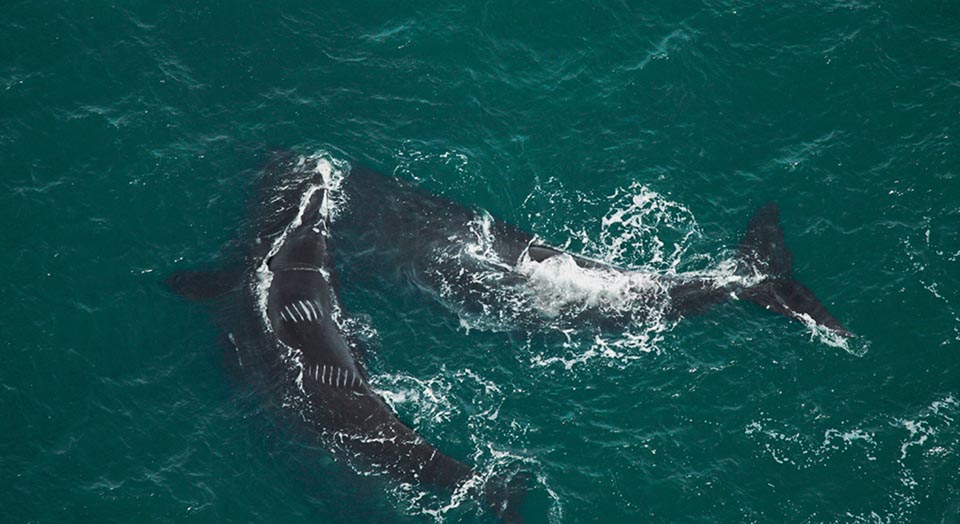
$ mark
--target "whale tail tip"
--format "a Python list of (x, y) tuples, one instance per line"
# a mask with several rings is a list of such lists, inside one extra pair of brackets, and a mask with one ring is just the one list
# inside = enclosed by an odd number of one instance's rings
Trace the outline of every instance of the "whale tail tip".
[(779, 219), (779, 208), (773, 201), (759, 209), (750, 220), (747, 231), (739, 246), (739, 259), (750, 270), (770, 277), (760, 283), (742, 292), (741, 296), (773, 312), (804, 322), (813, 322), (845, 337), (856, 336), (844, 327), (826, 308), (811, 290), (792, 277), (792, 253), (787, 249)]
[(508, 477), (497, 475), (487, 481), (483, 489), (483, 498), (495, 511), (503, 524), (521, 524), (525, 521), (519, 510), (526, 498), (530, 477), (528, 473), (519, 472)]

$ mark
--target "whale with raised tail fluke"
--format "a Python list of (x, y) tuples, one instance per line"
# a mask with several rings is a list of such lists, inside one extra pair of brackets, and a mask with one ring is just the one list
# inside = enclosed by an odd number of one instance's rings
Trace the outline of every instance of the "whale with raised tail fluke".
[(755, 213), (732, 261), (732, 270), (682, 273), (627, 269), (549, 246), (533, 234), (404, 181), (357, 166), (342, 182), (346, 203), (333, 228), (341, 255), (366, 275), (395, 279), (388, 288), (413, 284), (459, 312), (492, 317), (500, 330), (505, 322), (532, 325), (543, 322), (595, 320), (605, 325), (647, 320), (651, 317), (676, 318), (701, 314), (716, 304), (734, 299), (749, 300), (772, 312), (849, 337), (853, 336), (804, 285), (792, 277), (792, 256), (785, 244), (777, 204), (769, 203)]

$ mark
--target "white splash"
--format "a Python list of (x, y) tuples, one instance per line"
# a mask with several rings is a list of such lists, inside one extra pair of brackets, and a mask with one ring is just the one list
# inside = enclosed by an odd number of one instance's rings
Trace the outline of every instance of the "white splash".
[(565, 254), (554, 256), (540, 262), (533, 260), (525, 253), (519, 261), (516, 271), (527, 278), (524, 284), (524, 292), (530, 296), (538, 310), (549, 317), (556, 317), (564, 310), (574, 306), (580, 309), (600, 308), (618, 311), (630, 310), (640, 296), (648, 303), (650, 295), (658, 295), (662, 302), (665, 298), (665, 288), (656, 274), (642, 271), (629, 272), (600, 268), (586, 268), (579, 266), (572, 256)]
[(625, 190), (618, 189), (606, 199), (610, 202), (610, 209), (602, 219), (598, 240), (601, 256), (605, 260), (626, 265), (640, 264), (645, 267), (675, 271), (693, 240), (701, 236), (699, 227), (691, 211), (684, 206), (667, 198), (643, 184), (636, 182)]
[(444, 495), (407, 482), (397, 485), (390, 493), (407, 514), (427, 515), (437, 522), (460, 521), (466, 513), (476, 511), (487, 516), (489, 510), (477, 501), (476, 492), (491, 480), (501, 480), (518, 469), (534, 476), (527, 488), (532, 489), (544, 489), (552, 500), (550, 511), (550, 522), (562, 522), (562, 508), (559, 497), (549, 484), (546, 476), (540, 473), (542, 466), (535, 457), (522, 455), (510, 450), (518, 447), (514, 442), (529, 429), (515, 422), (505, 426), (500, 414), (501, 407), (512, 392), (503, 389), (495, 380), (469, 368), (452, 371), (443, 367), (430, 378), (421, 378), (405, 373), (383, 373), (371, 378), (375, 389), (395, 411), (405, 412), (418, 432), (434, 433), (450, 426), (467, 427), (472, 452), (468, 462), (477, 465), (477, 475), (450, 495)]

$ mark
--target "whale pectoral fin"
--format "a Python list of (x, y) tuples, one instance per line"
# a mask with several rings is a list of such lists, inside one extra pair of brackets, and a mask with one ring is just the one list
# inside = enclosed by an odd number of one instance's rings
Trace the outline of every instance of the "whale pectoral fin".
[(224, 270), (216, 271), (201, 271), (185, 270), (172, 273), (165, 281), (166, 286), (179, 296), (192, 300), (204, 300), (217, 297), (237, 287), (241, 280), (241, 272)]
[(563, 251), (552, 247), (540, 244), (530, 244), (526, 250), (527, 255), (533, 262), (543, 262), (543, 261), (559, 255), (564, 255), (572, 258), (579, 267), (589, 269), (602, 269), (618, 271), (624, 271), (621, 269), (608, 264)]
[(547, 246), (532, 244), (527, 249), (527, 253), (531, 260), (536, 262), (540, 262), (557, 255), (564, 254), (561, 251)]

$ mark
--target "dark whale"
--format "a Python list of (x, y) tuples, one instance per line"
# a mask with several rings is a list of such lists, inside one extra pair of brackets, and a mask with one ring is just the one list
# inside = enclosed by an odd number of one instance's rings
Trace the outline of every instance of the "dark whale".
[(658, 315), (672, 319), (700, 314), (716, 304), (736, 298), (751, 301), (773, 312), (826, 330), (842, 337), (853, 336), (802, 283), (792, 277), (792, 255), (785, 245), (777, 204), (766, 204), (754, 214), (738, 247), (731, 270), (721, 274), (689, 273), (662, 274), (621, 268), (551, 247), (530, 233), (414, 185), (361, 167), (353, 167), (342, 188), (347, 201), (336, 221), (334, 237), (347, 264), (361, 272), (427, 291), (443, 302), (469, 313), (488, 314), (509, 310), (509, 315), (498, 315), (523, 323), (558, 318), (577, 321), (587, 318), (610, 326)]
[(332, 198), (331, 162), (324, 158), (282, 159), (267, 170), (266, 185), (259, 196), (251, 228), (253, 239), (240, 242), (246, 252), (235, 268), (212, 271), (179, 271), (168, 277), (167, 284), (176, 294), (209, 304), (237, 353), (240, 374), (264, 391), (271, 402), (299, 423), (300, 428), (315, 436), (338, 457), (357, 467), (388, 474), (405, 482), (438, 487), (456, 493), (469, 493), (487, 504), (505, 522), (522, 522), (518, 507), (524, 493), (520, 474), (509, 481), (499, 477), (484, 479), (471, 468), (441, 452), (398, 419), (381, 397), (370, 388), (364, 368), (358, 363), (357, 350), (344, 334), (345, 313), (340, 306), (332, 255), (329, 219)]

